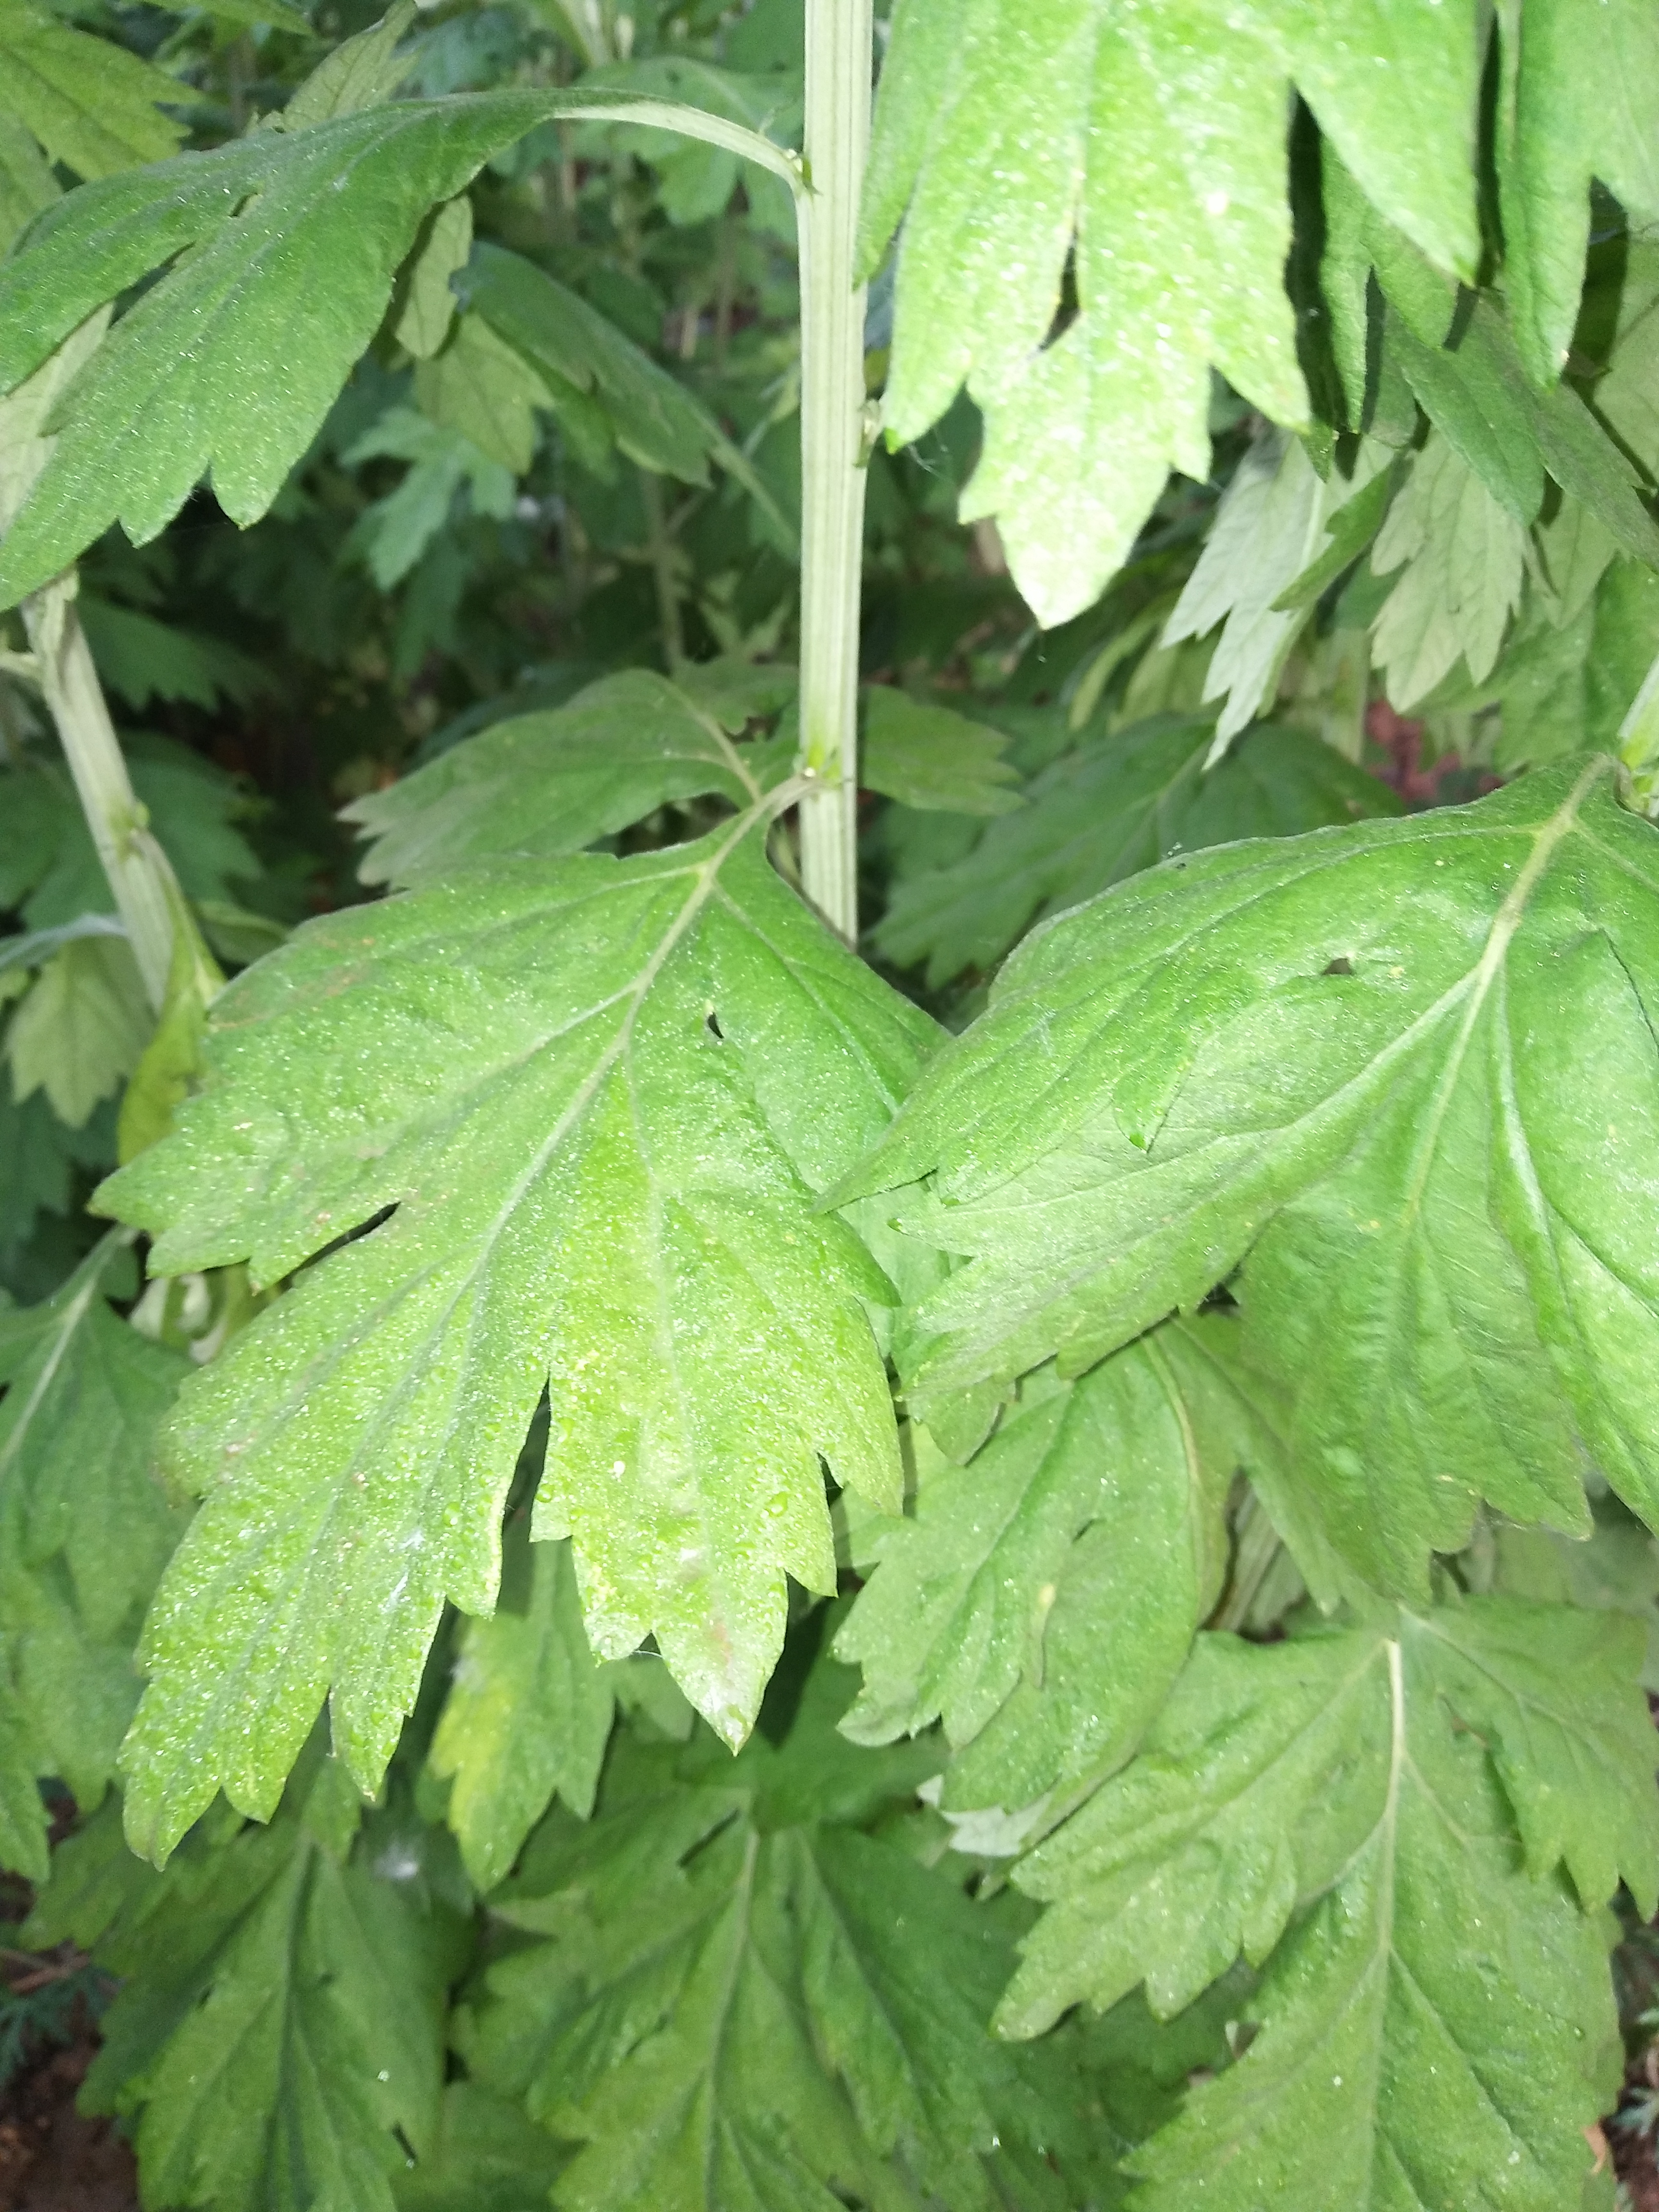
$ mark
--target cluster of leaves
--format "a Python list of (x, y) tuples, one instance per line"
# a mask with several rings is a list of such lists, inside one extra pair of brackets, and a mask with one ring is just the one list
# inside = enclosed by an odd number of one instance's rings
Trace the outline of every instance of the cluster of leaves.
[[(27, 1936), (87, 1947), (100, 1968), (125, 1976), (83, 2101), (132, 2120), (146, 2201), (234, 2205), (331, 2200), (391, 2211), (477, 2202), (582, 2205), (854, 2201), (886, 2207), (1079, 2205), (1115, 2197), (1115, 2158), (1175, 2107), (1178, 2069), (1225, 2052), (1218, 2018), (1195, 2016), (1152, 2064), (1145, 2050), (1104, 2080), (1102, 2058), (1147, 2031), (1137, 2005), (1094, 2030), (1077, 2024), (1039, 2049), (997, 2043), (983, 2031), (1031, 1911), (1010, 1893), (975, 1905), (939, 1817), (916, 1806), (915, 1787), (938, 1763), (930, 1745), (860, 1752), (835, 1727), (856, 1679), (822, 1652), (823, 1614), (797, 1634), (757, 1735), (736, 1760), (691, 1716), (654, 1658), (605, 1668), (587, 1656), (564, 1547), (538, 1547), (546, 1583), (511, 1594), (495, 1621), (472, 1624), (439, 1722), (406, 1739), (388, 1804), (367, 1817), (340, 1765), (309, 1745), (269, 1826), (246, 1825), (221, 1806), (158, 1875), (126, 1852), (115, 1817), (100, 1814), (61, 1849)], [(451, 1804), (505, 1745), (510, 1698), (554, 1679), (521, 1668), (524, 1630), (540, 1614), (542, 1648), (563, 1647), (556, 1677), (573, 1749), (586, 1711), (605, 1711), (587, 1771), (561, 1776), (559, 1804), (493, 1808), (473, 1789), (462, 1854), (418, 1808)], [(614, 1700), (626, 1713), (594, 1790)], [(465, 1751), (455, 1765), (453, 1716), (466, 1705)], [(481, 1901), (493, 1936), (480, 1948), (472, 1931)], [(465, 2073), (444, 2087), (447, 2042)], [(476, 1725), (480, 1699), (495, 1698), (498, 1719)]]
[[(900, 0), (886, 41), (863, 230), (872, 391), (861, 761), (871, 965), (797, 896), (793, 577), (801, 510), (793, 219), (803, 51), (798, 6), (394, 9), (327, 50), (280, 0), (228, 0), (147, 54), (24, 7), (0, 7), (0, 390), (26, 388), (91, 317), (118, 310), (51, 417), (52, 453), (0, 548), (8, 605), (85, 559), (84, 625), (111, 691), (170, 734), (125, 733), (135, 791), (214, 950), (232, 968), (173, 1131), (100, 1186), (105, 1243), (79, 1217), (153, 1023), (20, 649), (2, 660), (0, 1240), (17, 1306), (0, 1328), (0, 1860), (45, 1883), (33, 1930), (125, 1978), (87, 2100), (132, 2124), (147, 2203), (212, 2207), (1030, 2207), (1607, 2205), (1585, 2135), (1617, 2093), (1608, 1900), (1659, 1905), (1653, 1729), (1659, 1469), (1653, 779), (1659, 601), (1656, 27), (1639, 0), (1397, 9)], [(1378, 741), (1405, 713), (1480, 800), (1419, 813)], [(272, 825), (234, 775), (314, 711), (313, 772)], [(41, 1778), (66, 1784), (84, 1820), (49, 1862)], [(366, 842), (348, 889), (329, 799)]]

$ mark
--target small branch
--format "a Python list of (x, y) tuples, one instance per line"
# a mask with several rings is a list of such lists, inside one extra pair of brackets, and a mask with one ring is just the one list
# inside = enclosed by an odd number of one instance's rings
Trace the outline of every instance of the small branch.
[(55, 722), (82, 805), (152, 1005), (159, 1012), (165, 998), (173, 939), (170, 897), (179, 896), (171, 865), (148, 826), (148, 817), (132, 787), (76, 605), (73, 578), (58, 580), (24, 603), (22, 612), (46, 703)]
[[(537, 102), (550, 119), (562, 116), (570, 119), (620, 123), (634, 127), (659, 128), (728, 150), (782, 179), (799, 202), (805, 190), (802, 157), (754, 131), (701, 108), (617, 88), (601, 94), (580, 89), (538, 95)], [(861, 9), (868, 20), (868, 0), (854, 0), (854, 12)]]
[[(55, 723), (85, 816), (152, 1005), (159, 1013), (165, 1000), (171, 963), (173, 910), (185, 911), (174, 874), (134, 793), (76, 605), (77, 580), (72, 570), (30, 596), (21, 608), (36, 682)], [(0, 532), (9, 529), (48, 459), (53, 441), (46, 428), (56, 398), (100, 343), (109, 318), (106, 307), (83, 323), (33, 375), (0, 402)]]
[(872, 37), (871, 0), (807, 0), (806, 155), (810, 189), (798, 205), (801, 269), (803, 496), (800, 770), (813, 784), (800, 809), (802, 874), (807, 897), (849, 943), (857, 937), (856, 807), (860, 605), (866, 471), (863, 466), (865, 289), (854, 283), (856, 233), (870, 124)]

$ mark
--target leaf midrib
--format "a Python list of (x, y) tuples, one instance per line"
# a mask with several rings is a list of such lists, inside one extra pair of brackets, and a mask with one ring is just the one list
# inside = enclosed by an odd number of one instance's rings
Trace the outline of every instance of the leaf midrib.
[[(1599, 756), (1581, 775), (1567, 798), (1536, 834), (1533, 848), (1492, 924), (1481, 957), (1346, 1081), (1325, 1095), (1299, 1121), (1256, 1133), (1253, 1158), (1231, 1178), (1233, 1196), (1247, 1174), (1260, 1173), (1275, 1149), (1285, 1143), (1316, 1139), (1346, 1112), (1361, 1110), (1368, 1091), (1392, 1079), (1396, 1066), (1462, 1000), (1474, 996), (1450, 1054), (1418, 1148), (1419, 1168), (1409, 1194), (1414, 1211), (1473, 1027), (1502, 967), (1528, 901), (1557, 847), (1577, 826), (1577, 813), (1585, 792), (1610, 771), (1611, 763)], [(994, 1331), (996, 1343), (1085, 1288), (1102, 1273), (1098, 1259), (1083, 1259), (1065, 1276), (1036, 1281), (1011, 1323), (1009, 1297), (1002, 1299)], [(965, 1214), (984, 1206), (998, 1191), (1018, 1188), (1021, 1176), (1041, 1163), (1035, 1159), (958, 1204)], [(1255, 891), (1237, 906), (1203, 925), (1206, 929), (1232, 924), (1262, 892)], [(1181, 1157), (1189, 1164), (1232, 1138), (1230, 1131)], [(1161, 964), (1171, 963), (1198, 934), (1196, 931), (1162, 954)], [(1057, 1089), (1068, 1079), (1064, 1071), (1049, 1085)], [(1160, 1222), (1146, 1231), (1161, 1235), (1168, 1224)], [(947, 1216), (952, 1201), (936, 1201)], [(1293, 882), (1315, 872), (1310, 866)], [(1152, 1147), (1141, 1157), (1151, 1163)]]

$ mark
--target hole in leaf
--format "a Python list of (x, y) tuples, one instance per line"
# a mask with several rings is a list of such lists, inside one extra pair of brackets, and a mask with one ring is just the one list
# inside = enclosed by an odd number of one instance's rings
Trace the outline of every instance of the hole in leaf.
[(1339, 956), (1330, 961), (1321, 972), (1325, 975), (1351, 975), (1355, 972), (1352, 960), (1347, 956)]
[(1041, 350), (1046, 351), (1054, 346), (1078, 319), (1080, 310), (1080, 299), (1078, 288), (1074, 250), (1068, 255), (1062, 277), (1060, 295), (1050, 325), (1043, 339)]
[(715, 1012), (711, 1006), (706, 1015), (706, 1028), (715, 1041), (723, 1042), (723, 1033)]
[(387, 1205), (355, 1227), (349, 1228), (319, 1248), (295, 1270), (296, 1275), (307, 1272), (347, 1246), (369, 1236), (391, 1218), (397, 1210), (396, 1202)]

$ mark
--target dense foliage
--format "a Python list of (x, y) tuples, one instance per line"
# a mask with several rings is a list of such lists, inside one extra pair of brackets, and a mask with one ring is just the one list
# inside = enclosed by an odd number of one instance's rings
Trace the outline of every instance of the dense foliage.
[(1644, 0), (899, 0), (870, 34), (868, 0), (416, 0), (210, 1), (199, 10), (0, 0), (0, 1865), (34, 1886), (27, 1941), (71, 1946), (110, 2002), (82, 2102), (130, 2127), (148, 2212), (992, 2212), (1605, 2210), (1624, 2056), (1609, 1948), (1659, 1908), (1659, 12)]

